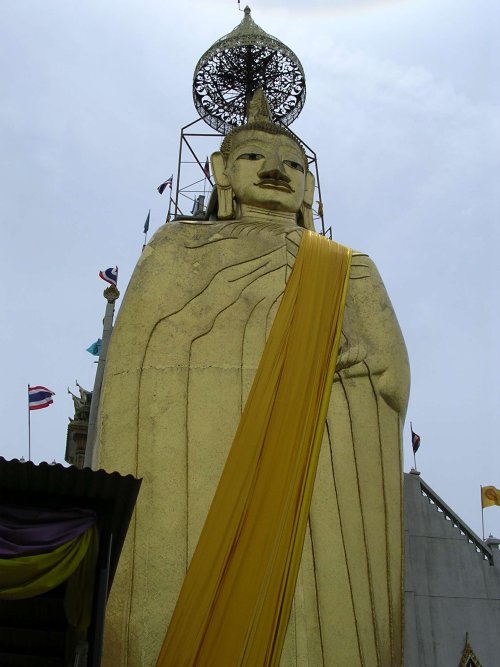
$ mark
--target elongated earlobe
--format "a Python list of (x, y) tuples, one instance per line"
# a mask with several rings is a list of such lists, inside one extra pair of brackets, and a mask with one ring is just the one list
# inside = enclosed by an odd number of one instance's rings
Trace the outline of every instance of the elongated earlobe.
[(223, 220), (231, 219), (234, 217), (233, 192), (228, 178), (225, 172), (226, 166), (224, 156), (219, 152), (214, 152), (211, 157), (212, 172), (214, 176), (217, 190), (218, 204), (218, 211), (217, 215), (218, 219)]
[(299, 221), (299, 225), (311, 231), (315, 231), (314, 221), (313, 216), (312, 207), (304, 202), (301, 206), (299, 215), (300, 217)]
[(301, 220), (299, 224), (305, 228), (315, 232), (312, 208), (312, 205), (314, 197), (315, 181), (313, 174), (309, 171), (307, 171), (305, 177), (305, 183), (304, 200), (301, 206), (300, 213)]
[(221, 187), (217, 185), (218, 207), (218, 212), (217, 217), (221, 220), (226, 220), (234, 218), (233, 199), (233, 191), (231, 187)]

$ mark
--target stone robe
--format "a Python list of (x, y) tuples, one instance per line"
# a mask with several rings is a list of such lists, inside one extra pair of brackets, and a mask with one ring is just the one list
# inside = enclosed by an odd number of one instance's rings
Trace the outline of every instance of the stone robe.
[[(97, 455), (97, 467), (136, 475), (144, 480), (108, 605), (103, 663), (107, 667), (153, 667), (216, 487), (300, 242), (301, 228), (274, 223), (200, 222), (168, 223), (157, 232), (141, 256), (126, 293), (111, 340), (100, 408), (100, 445)], [(401, 666), (403, 550), (402, 546), (401, 431), (408, 395), (409, 374), (405, 347), (392, 307), (373, 262), (365, 255), (354, 253), (337, 367), (320, 457), (296, 591), (281, 662), (281, 666)]]

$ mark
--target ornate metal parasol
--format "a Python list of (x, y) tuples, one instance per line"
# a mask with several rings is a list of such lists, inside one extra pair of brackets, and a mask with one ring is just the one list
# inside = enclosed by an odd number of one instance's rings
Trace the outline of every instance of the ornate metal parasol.
[(200, 59), (196, 66), (193, 81), (193, 96), (196, 109), (203, 120), (212, 128), (225, 134), (233, 127), (244, 123), (247, 105), (258, 86), (263, 88), (270, 106), (273, 120), (287, 126), (297, 118), (305, 102), (305, 78), (302, 66), (296, 55), (283, 43), (260, 28), (252, 19), (248, 5), (244, 11), (244, 18), (236, 28), (213, 44)]

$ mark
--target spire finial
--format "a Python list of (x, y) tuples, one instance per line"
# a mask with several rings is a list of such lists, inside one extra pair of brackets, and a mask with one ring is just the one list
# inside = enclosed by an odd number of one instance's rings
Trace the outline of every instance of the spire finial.
[(265, 122), (272, 123), (272, 117), (270, 107), (262, 87), (258, 87), (248, 105), (247, 118), (247, 123), (260, 122)]

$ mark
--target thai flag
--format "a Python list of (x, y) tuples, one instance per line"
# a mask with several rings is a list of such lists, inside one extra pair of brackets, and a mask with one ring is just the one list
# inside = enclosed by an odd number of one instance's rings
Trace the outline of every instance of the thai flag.
[(114, 268), (109, 268), (99, 272), (99, 277), (112, 285), (116, 286), (118, 277), (118, 268), (117, 266)]
[(412, 448), (414, 453), (416, 453), (420, 446), (421, 439), (419, 435), (413, 431), (412, 427), (411, 426), (411, 430)]
[(29, 410), (35, 410), (45, 408), (53, 403), (52, 397), (56, 394), (49, 389), (43, 386), (33, 386), (35, 387), (28, 386), (28, 398)]
[(168, 187), (172, 190), (173, 177), (173, 173), (169, 178), (160, 185), (157, 189), (160, 194), (163, 194), (164, 190)]

